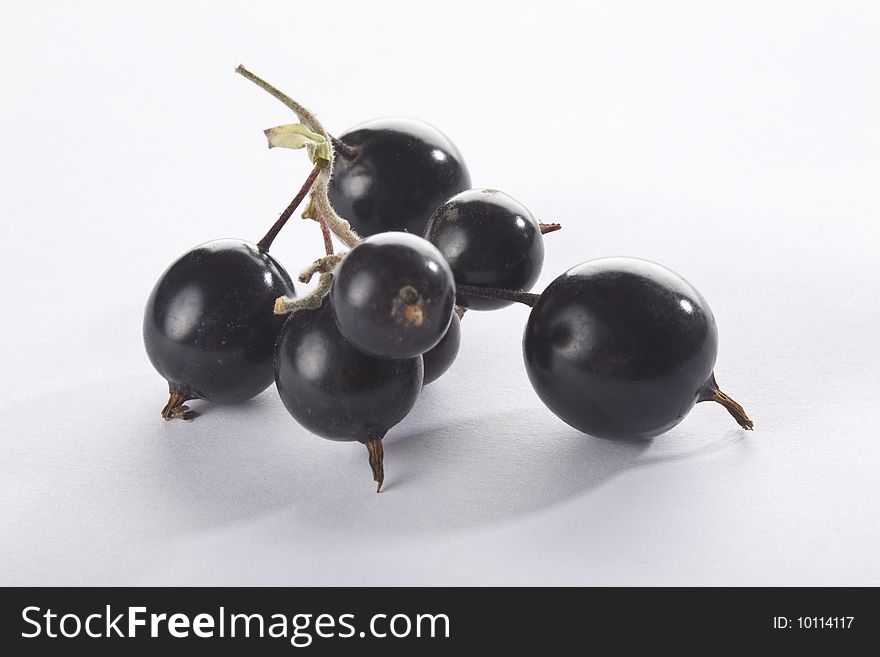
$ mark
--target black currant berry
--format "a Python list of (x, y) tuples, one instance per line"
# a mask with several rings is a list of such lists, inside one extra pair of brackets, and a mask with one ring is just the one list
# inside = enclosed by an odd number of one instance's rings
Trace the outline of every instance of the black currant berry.
[(421, 389), (423, 377), (422, 357), (395, 359), (370, 356), (352, 345), (340, 332), (333, 314), (330, 301), (326, 296), (320, 307), (314, 310), (302, 309), (292, 313), (282, 328), (276, 347), (274, 366), (277, 389), (286, 409), (304, 428), (326, 439), (341, 441), (359, 441), (367, 446), (378, 492), (381, 488), (384, 477), (382, 458), (382, 439), (388, 430), (402, 420), (412, 408)]
[(698, 401), (715, 401), (724, 405), (745, 430), (753, 427), (742, 407), (718, 389), (713, 372), (717, 351), (717, 331), (714, 316), (700, 293), (677, 274), (655, 263), (631, 258), (604, 258), (576, 266), (552, 282), (534, 304), (523, 337), (525, 365), (532, 384), (542, 401), (560, 418), (580, 431), (603, 438), (639, 439), (657, 436), (678, 424)]
[(435, 346), (443, 337), (453, 314), (455, 290), (452, 274), (447, 263), (437, 249), (423, 238), (402, 232), (385, 232), (368, 237), (352, 248), (335, 268), (331, 296), (333, 309), (343, 336), (359, 348), (371, 354), (391, 358), (410, 358), (421, 354)]
[(178, 418), (190, 419), (197, 414), (183, 404), (191, 398), (226, 403), (246, 401), (272, 384), (274, 343), (285, 318), (273, 315), (273, 303), (278, 296), (294, 296), (294, 286), (285, 270), (262, 248), (241, 240), (226, 239), (207, 242), (185, 253), (164, 272), (150, 294), (145, 310), (143, 333), (147, 353), (154, 367), (169, 382), (170, 400), (161, 413), (165, 419)]
[(451, 321), (444, 336), (438, 344), (423, 354), (424, 368), (424, 386), (436, 380), (447, 371), (454, 361), (459, 351), (461, 339), (461, 321), (457, 313), (453, 313)]
[(338, 137), (350, 149), (357, 149), (357, 154), (349, 159), (343, 155), (336, 158), (329, 190), (329, 198), (337, 212), (348, 219), (354, 229), (365, 236), (387, 231), (406, 231), (422, 237), (429, 217), (434, 209), (454, 194), (470, 187), (470, 176), (460, 152), (448, 138), (433, 126), (417, 120), (405, 118), (381, 118), (362, 123)]
[[(539, 277), (544, 259), (544, 244), (540, 225), (524, 206), (506, 194), (496, 190), (474, 189), (457, 194), (438, 207), (431, 216), (426, 232), (426, 238), (439, 249), (450, 265), (456, 284), (513, 290), (529, 290)], [(460, 293), (456, 303), (467, 308), (478, 310), (491, 310), (509, 305), (511, 301), (476, 297)]]

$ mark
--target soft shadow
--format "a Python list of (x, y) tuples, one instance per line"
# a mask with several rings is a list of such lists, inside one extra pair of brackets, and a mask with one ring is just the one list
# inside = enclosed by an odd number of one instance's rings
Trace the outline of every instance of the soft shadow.
[(247, 401), (227, 404), (218, 404), (205, 401), (201, 399), (195, 399), (187, 401), (186, 404), (190, 409), (197, 412), (199, 417), (208, 417), (218, 415), (227, 415), (230, 413), (251, 413), (260, 406), (260, 395), (258, 397)]
[(662, 438), (665, 446), (659, 455), (645, 455), (657, 441), (609, 441), (587, 437), (544, 413), (522, 412), (489, 415), (465, 421), (391, 432), (385, 444), (386, 484), (381, 495), (374, 494), (366, 462), (366, 452), (359, 444), (337, 444), (311, 436), (283, 417), (265, 433), (252, 426), (247, 440), (232, 440), (238, 422), (250, 424), (257, 416), (225, 418), (222, 433), (214, 434), (208, 444), (203, 439), (166, 442), (168, 460), (166, 490), (204, 509), (193, 524), (215, 526), (268, 516), (264, 522), (273, 536), (300, 534), (306, 525), (340, 536), (383, 537), (441, 532), (504, 522), (580, 497), (631, 469), (694, 458), (732, 446), (742, 438), (734, 432), (715, 442), (694, 444), (692, 438), (681, 442), (673, 431)]
[[(37, 486), (27, 494), (44, 498), (45, 523), (65, 521), (56, 511), (74, 498), (78, 507), (98, 510), (95, 523), (84, 517), (75, 528), (81, 535), (105, 538), (107, 518), (113, 518), (113, 533), (143, 539), (225, 529), (237, 525), (256, 540), (297, 539), (298, 545), (312, 542), (325, 549), (355, 541), (384, 541), (449, 532), (507, 522), (583, 497), (616, 478), (641, 467), (664, 467), (673, 462), (704, 457), (738, 445), (745, 434), (729, 429), (714, 439), (685, 426), (649, 442), (620, 442), (594, 439), (575, 431), (538, 406), (455, 420), (455, 407), (433, 404), (418, 408), (387, 436), (385, 448), (386, 487), (380, 496), (375, 493), (364, 447), (356, 443), (334, 443), (309, 434), (292, 420), (271, 388), (250, 402), (234, 406), (193, 405), (203, 414), (192, 422), (162, 420), (158, 414), (165, 397), (153, 377), (98, 377), (75, 387), (66, 384), (26, 399), (23, 403), (37, 406), (45, 395), (56, 401), (51, 413), (24, 416), (3, 405), (7, 433), (29, 449), (17, 452), (9, 467), (32, 469)], [(107, 413), (106, 397), (93, 392), (112, 389), (124, 410)]]
[(679, 437), (679, 431), (674, 430), (656, 439), (665, 441), (669, 438), (672, 442), (672, 447), (667, 449), (662, 453), (643, 456), (638, 460), (637, 467), (643, 467), (684, 461), (712, 454), (730, 448), (746, 439), (746, 432), (741, 429), (730, 429), (717, 439), (699, 443), (693, 447), (687, 447), (688, 443), (675, 445), (674, 441)]

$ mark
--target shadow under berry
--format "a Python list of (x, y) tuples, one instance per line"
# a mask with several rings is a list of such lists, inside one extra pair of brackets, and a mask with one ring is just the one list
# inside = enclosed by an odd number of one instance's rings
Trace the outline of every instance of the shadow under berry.
[[(286, 423), (237, 441), (220, 435), (210, 445), (189, 440), (164, 444), (169, 459), (164, 494), (186, 499), (193, 529), (252, 522), (277, 539), (322, 535), (372, 538), (443, 533), (513, 520), (582, 496), (633, 468), (692, 458), (732, 446), (741, 439), (741, 432), (731, 430), (711, 443), (690, 440), (674, 448), (676, 430), (662, 438), (671, 445), (656, 455), (651, 441), (614, 441), (592, 438), (533, 410), (496, 414), (409, 430), (405, 424), (387, 438), (386, 458), (389, 475), (382, 494), (373, 494), (360, 446), (328, 443)], [(222, 421), (228, 431), (229, 416)]]

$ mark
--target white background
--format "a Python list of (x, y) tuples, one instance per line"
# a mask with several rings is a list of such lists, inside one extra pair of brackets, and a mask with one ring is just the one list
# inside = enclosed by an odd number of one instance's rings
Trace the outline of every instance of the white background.
[[(0, 413), (0, 584), (880, 584), (880, 434), (877, 367), (880, 179), (880, 17), (875, 3), (552, 3), (301, 3), (7, 2), (1, 28), (0, 175), (3, 394)], [(529, 386), (519, 348), (526, 307), (466, 316), (463, 350), (450, 373), (425, 391), (413, 412), (386, 440), (387, 490), (376, 496), (362, 446), (324, 441), (297, 427), (271, 389), (249, 403), (231, 409), (195, 403), (205, 414), (193, 423), (161, 421), (166, 388), (144, 355), (140, 332), (143, 304), (158, 275), (178, 255), (202, 241), (222, 237), (260, 238), (310, 170), (304, 153), (267, 150), (261, 129), (293, 120), (286, 108), (232, 72), (240, 61), (314, 109), (332, 132), (382, 114), (410, 115), (438, 124), (464, 152), (475, 185), (500, 188), (524, 202), (542, 221), (561, 221), (565, 231), (549, 236), (541, 288), (568, 267), (602, 255), (634, 255), (661, 261), (691, 280), (710, 301), (721, 329), (717, 379), (753, 416), (757, 430), (747, 434), (717, 405), (700, 404), (679, 427), (647, 444), (618, 444), (582, 436), (547, 412)], [(272, 250), (293, 274), (322, 252), (316, 225), (296, 220)]]

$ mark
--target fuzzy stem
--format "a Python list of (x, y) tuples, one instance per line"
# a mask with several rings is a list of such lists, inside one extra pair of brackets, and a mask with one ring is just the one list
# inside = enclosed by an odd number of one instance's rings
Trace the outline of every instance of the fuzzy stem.
[(277, 220), (261, 240), (256, 245), (262, 250), (268, 252), (274, 240), (278, 234), (303, 200), (311, 188), (322, 168), (326, 166), (326, 161), (319, 161), (313, 168), (311, 172), (294, 198), (281, 214)]
[(747, 414), (743, 407), (730, 396), (720, 390), (715, 379), (714, 373), (712, 373), (700, 392), (700, 396), (697, 402), (710, 401), (721, 404), (744, 430), (753, 430), (754, 424)]
[(384, 480), (384, 467), (383, 463), (384, 459), (383, 446), (382, 442), (383, 438), (382, 436), (370, 439), (365, 441), (365, 445), (368, 451), (369, 457), (369, 463), (373, 474), (374, 480), (377, 484), (377, 488), (376, 492), (380, 493)]
[(325, 274), (332, 272), (341, 259), (343, 254), (330, 254), (316, 260), (298, 276), (300, 282), (305, 283), (309, 283), (313, 275), (317, 273)]
[(498, 299), (522, 303), (531, 307), (535, 305), (541, 295), (520, 291), (456, 284), (456, 293), (483, 298)]
[[(312, 189), (312, 198), (316, 210), (322, 214), (330, 230), (349, 246), (353, 246), (359, 242), (360, 238), (347, 221), (336, 213), (330, 202), (328, 195), (329, 184), (332, 174), (333, 163), (331, 151), (331, 158), (326, 166), (321, 169)], [(295, 113), (302, 124), (310, 130), (323, 136), (327, 142), (332, 143), (330, 135), (312, 112), (279, 90), (251, 72), (240, 64), (235, 71), (283, 103)]]
[(557, 223), (545, 223), (539, 222), (539, 226), (541, 234), (544, 235), (560, 230), (562, 228), (561, 224)]
[(347, 160), (352, 160), (359, 154), (360, 150), (358, 147), (354, 147), (349, 145), (332, 135), (330, 135), (331, 142), (334, 149), (337, 153)]
[(329, 142), (329, 137), (323, 129), (320, 123), (312, 112), (267, 82), (251, 72), (242, 65), (238, 65), (234, 71), (241, 75), (277, 99), (293, 111), (298, 117), (301, 122), (312, 131), (326, 136)]
[(361, 241), (361, 237), (352, 229), (348, 221), (338, 215), (330, 202), (328, 194), (330, 176), (329, 169), (324, 169), (317, 181), (312, 193), (315, 209), (325, 220), (329, 229), (349, 247), (353, 247)]
[(303, 297), (291, 298), (284, 296), (278, 297), (275, 302), (273, 312), (277, 315), (288, 314), (301, 309), (309, 309), (314, 310), (321, 306), (322, 300), (330, 290), (332, 283), (333, 275), (329, 273), (322, 273), (315, 289), (314, 289)]

